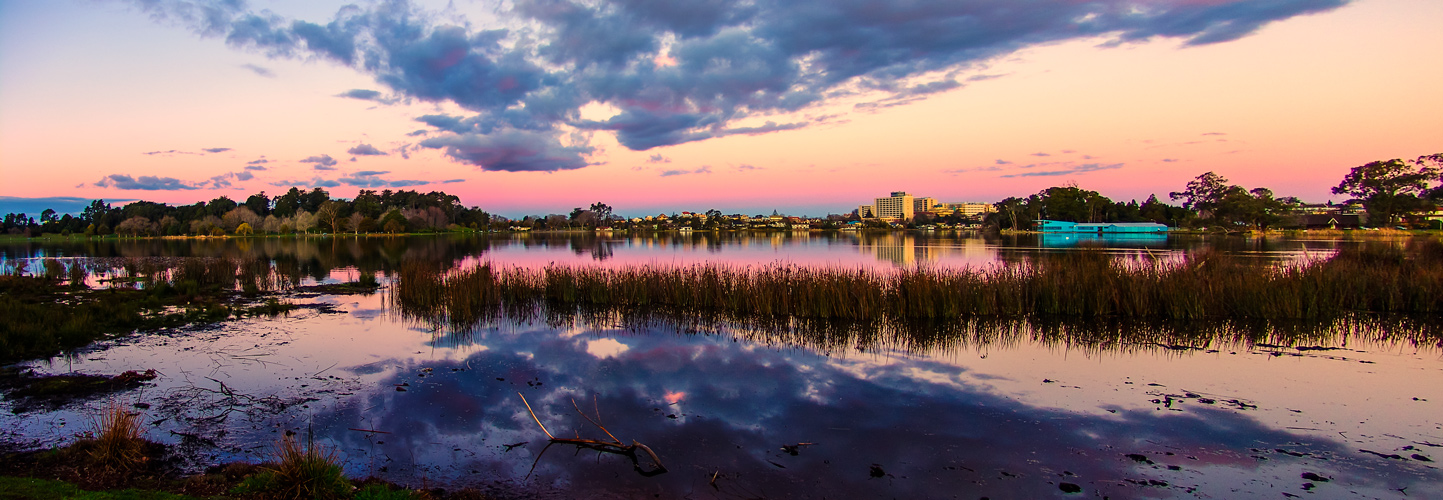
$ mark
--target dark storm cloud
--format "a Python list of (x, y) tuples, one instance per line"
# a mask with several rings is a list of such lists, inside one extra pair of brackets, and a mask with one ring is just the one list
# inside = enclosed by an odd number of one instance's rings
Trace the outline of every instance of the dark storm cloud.
[(111, 174), (94, 183), (98, 187), (111, 187), (126, 190), (193, 190), (198, 188), (186, 182), (170, 177), (143, 176), (135, 177), (125, 174)]
[(347, 150), (348, 154), (363, 156), (386, 155), (386, 153), (368, 144), (361, 144)]
[[(425, 140), (459, 161), (507, 171), (544, 171), (585, 167), (578, 150), (561, 153), (559, 126), (612, 131), (624, 147), (641, 150), (738, 134), (756, 134), (800, 128), (799, 124), (735, 128), (736, 121), (796, 110), (866, 93), (870, 100), (859, 109), (904, 105), (935, 93), (958, 89), (957, 73), (1028, 47), (1090, 37), (1114, 44), (1168, 37), (1197, 45), (1225, 42), (1251, 34), (1270, 22), (1336, 9), (1350, 0), (1094, 0), (1036, 0), (1019, 9), (1014, 0), (922, 0), (903, 2), (864, 0), (704, 0), (684, 2), (661, 0), (518, 0), (502, 13), (508, 29), (479, 29), (424, 11), (404, 0), (388, 0), (364, 7), (346, 6), (325, 24), (283, 19), (267, 12), (252, 13), (240, 1), (136, 0), (132, 3), (158, 20), (183, 24), (202, 35), (224, 38), (228, 44), (278, 57), (327, 59), (365, 72), (403, 98), (455, 103), (475, 115), (468, 117), (427, 116), (420, 120), (452, 134)], [(510, 144), (525, 136), (530, 154), (481, 155), (465, 154), (463, 146)], [(590, 102), (613, 106), (619, 113), (604, 120), (582, 121), (579, 109)], [(544, 149), (530, 142), (547, 137), (554, 143)]]
[(581, 156), (592, 152), (593, 148), (585, 145), (565, 146), (561, 144), (557, 133), (533, 132), (517, 130), (505, 130), (486, 135), (472, 133), (451, 135), (423, 140), (419, 145), (426, 148), (442, 149), (445, 155), (459, 162), (470, 164), (490, 171), (550, 171), (578, 169), (589, 165)]

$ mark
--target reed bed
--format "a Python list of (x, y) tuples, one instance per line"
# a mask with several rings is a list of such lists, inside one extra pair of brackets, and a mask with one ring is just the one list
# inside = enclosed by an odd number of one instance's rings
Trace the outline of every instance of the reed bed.
[(1326, 320), (1357, 313), (1436, 314), (1443, 311), (1443, 246), (1432, 240), (1415, 248), (1368, 246), (1344, 249), (1331, 258), (1290, 265), (1266, 265), (1249, 258), (1204, 251), (1173, 262), (1149, 261), (1126, 263), (1096, 250), (1046, 256), (1030, 263), (955, 269), (920, 267), (893, 272), (803, 267), (780, 264), (743, 267), (715, 264), (682, 267), (640, 266), (617, 268), (549, 266), (542, 269), (498, 268), (488, 265), (450, 272), (420, 265), (402, 266), (391, 298), (398, 308), (418, 317), (478, 318), (504, 307), (579, 306), (623, 309), (661, 309), (684, 314), (719, 314), (733, 318), (774, 317), (862, 322), (885, 321), (948, 320), (971, 317), (1064, 318), (1116, 318), (1162, 320)]
[(639, 331), (661, 325), (683, 332), (721, 332), (765, 344), (804, 346), (822, 351), (859, 350), (939, 351), (962, 347), (1002, 346), (1026, 342), (1108, 352), (1141, 348), (1214, 349), (1260, 344), (1323, 345), (1349, 336), (1443, 347), (1443, 329), (1433, 325), (1443, 306), (1443, 243), (1425, 239), (1405, 246), (1369, 245), (1345, 248), (1333, 256), (1284, 266), (1248, 257), (1205, 251), (1170, 261), (1148, 259), (1123, 261), (1096, 249), (1042, 257), (1030, 262), (961, 269), (916, 268), (892, 272), (802, 267), (777, 264), (758, 266), (699, 265), (684, 267), (643, 266), (614, 268), (555, 266), (533, 269), (484, 266), (449, 270), (418, 264), (401, 266), (389, 296), (394, 315), (425, 324), (459, 342), (483, 325), (540, 319), (557, 326), (580, 322), (590, 327)]

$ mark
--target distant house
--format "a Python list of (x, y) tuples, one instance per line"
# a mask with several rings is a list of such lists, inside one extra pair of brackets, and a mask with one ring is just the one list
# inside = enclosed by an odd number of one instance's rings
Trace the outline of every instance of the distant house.
[(1045, 233), (1097, 233), (1101, 234), (1120, 233), (1166, 233), (1169, 229), (1166, 225), (1154, 223), (1080, 223), (1064, 221), (1038, 220), (1036, 226), (1038, 231)]
[(1362, 223), (1362, 216), (1358, 214), (1324, 214), (1308, 214), (1304, 215), (1304, 226), (1308, 229), (1355, 229), (1361, 227)]

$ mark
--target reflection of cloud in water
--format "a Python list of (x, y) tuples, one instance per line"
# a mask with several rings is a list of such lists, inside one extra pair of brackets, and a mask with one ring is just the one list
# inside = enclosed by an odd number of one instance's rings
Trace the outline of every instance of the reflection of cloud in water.
[(627, 351), (630, 347), (612, 338), (599, 339), (586, 341), (586, 352), (598, 358), (615, 357)]
[(374, 319), (381, 316), (385, 313), (385, 309), (376, 308), (378, 309), (357, 309), (350, 312), (350, 315), (358, 319), (367, 320)]
[[(1267, 428), (1242, 412), (1206, 408), (1190, 413), (1126, 410), (1100, 416), (1033, 407), (960, 381), (964, 369), (930, 361), (901, 359), (887, 366), (870, 366), (789, 350), (768, 350), (718, 337), (679, 336), (665, 330), (618, 340), (601, 338), (580, 342), (541, 327), (521, 334), (475, 337), (490, 348), (451, 362), (400, 361), (395, 375), (355, 403), (314, 417), (319, 434), (341, 446), (354, 473), (375, 473), (401, 482), (444, 481), (458, 486), (509, 483), (525, 492), (555, 488), (600, 496), (727, 497), (976, 497), (1037, 498), (1059, 495), (1058, 482), (1082, 484), (1085, 494), (1121, 498), (1209, 494), (1215, 497), (1270, 495), (1297, 489), (1303, 480), (1262, 480), (1316, 472), (1335, 477), (1335, 482), (1317, 485), (1316, 493), (1365, 492), (1379, 496), (1391, 488), (1408, 487), (1410, 493), (1436, 488), (1440, 477), (1435, 471), (1353, 460), (1352, 450), (1336, 442)], [(622, 458), (553, 448), (543, 457), (530, 479), (521, 483), (546, 441), (515, 394), (523, 391), (541, 420), (558, 436), (604, 437), (574, 412), (572, 399), (586, 411), (599, 410), (608, 429), (625, 442), (634, 439), (655, 449), (672, 472), (652, 478), (639, 477)], [(794, 456), (780, 447), (810, 442)], [(376, 429), (392, 433), (368, 435), (347, 428)], [(1271, 451), (1282, 448), (1310, 454), (1299, 457)], [(1138, 453), (1155, 463), (1137, 462), (1124, 455)], [(508, 452), (504, 445), (529, 442)], [(871, 477), (873, 464), (884, 476)], [(406, 393), (391, 388), (405, 383)]]

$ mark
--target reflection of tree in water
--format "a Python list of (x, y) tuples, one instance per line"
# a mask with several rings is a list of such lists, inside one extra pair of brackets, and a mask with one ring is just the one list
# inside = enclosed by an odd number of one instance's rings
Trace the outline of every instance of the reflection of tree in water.
[(242, 262), (253, 261), (273, 262), (279, 273), (292, 282), (304, 277), (327, 278), (334, 269), (354, 268), (364, 273), (379, 271), (394, 272), (405, 261), (426, 261), (449, 267), (468, 257), (484, 255), (492, 248), (493, 240), (465, 235), (414, 236), (410, 237), (334, 235), (336, 236), (187, 239), (153, 238), (149, 239), (30, 242), (3, 245), (0, 250), (7, 259), (49, 255), (85, 256), (95, 259), (127, 258), (131, 259), (184, 258), (196, 257), (229, 259)]

